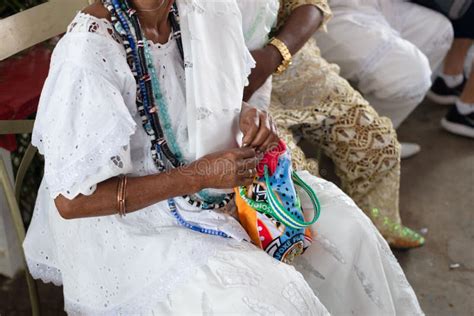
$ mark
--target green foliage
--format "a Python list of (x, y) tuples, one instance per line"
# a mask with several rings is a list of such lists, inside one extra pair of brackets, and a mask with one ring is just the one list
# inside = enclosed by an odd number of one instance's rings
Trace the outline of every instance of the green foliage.
[(27, 9), (45, 2), (48, 0), (0, 0), (0, 19), (4, 18)]

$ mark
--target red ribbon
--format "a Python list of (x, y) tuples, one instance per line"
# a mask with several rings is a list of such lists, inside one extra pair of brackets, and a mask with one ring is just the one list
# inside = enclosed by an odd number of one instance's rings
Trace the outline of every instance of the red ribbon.
[(278, 145), (271, 150), (265, 153), (262, 159), (259, 163), (257, 167), (257, 172), (259, 177), (262, 177), (264, 174), (264, 169), (265, 165), (268, 166), (271, 175), (274, 173), (277, 168), (279, 157), (286, 152), (287, 148), (285, 143), (284, 141), (280, 139)]

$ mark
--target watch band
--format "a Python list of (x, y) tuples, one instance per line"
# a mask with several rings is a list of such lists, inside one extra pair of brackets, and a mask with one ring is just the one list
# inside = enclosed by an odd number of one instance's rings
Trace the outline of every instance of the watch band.
[(292, 56), (288, 48), (284, 42), (279, 39), (275, 37), (270, 40), (269, 44), (272, 45), (277, 48), (281, 55), (283, 59), (282, 63), (280, 64), (275, 72), (275, 74), (279, 75), (286, 71), (286, 70), (292, 63)]

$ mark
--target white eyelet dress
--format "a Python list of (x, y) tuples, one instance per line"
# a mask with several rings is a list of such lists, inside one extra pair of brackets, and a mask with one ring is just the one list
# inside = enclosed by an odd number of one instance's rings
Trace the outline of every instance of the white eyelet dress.
[[(142, 176), (157, 173), (151, 157), (149, 139), (142, 127), (135, 103), (136, 84), (125, 58), (124, 51), (109, 22), (79, 13), (55, 49), (48, 78), (43, 91), (33, 135), (33, 143), (45, 157), (45, 173), (24, 247), (29, 269), (35, 278), (64, 286), (65, 311), (73, 315), (326, 315), (330, 312), (336, 315), (411, 315), (422, 314), (415, 295), (387, 245), (368, 219), (345, 194), (332, 184), (304, 172), (300, 174), (316, 191), (321, 201), (323, 213), (314, 228), (315, 242), (293, 267), (276, 261), (243, 239), (247, 236), (234, 217), (223, 212), (199, 212), (177, 198), (178, 206), (181, 211), (233, 236), (228, 239), (201, 234), (180, 227), (170, 214), (166, 200), (121, 218), (117, 215), (93, 218), (66, 220), (60, 217), (53, 200), (60, 194), (70, 198), (93, 194), (97, 183), (118, 175)], [(170, 117), (178, 142), (186, 143), (186, 136), (183, 115), (185, 86), (182, 67), (174, 38), (164, 45), (151, 47), (162, 90), (170, 107)]]

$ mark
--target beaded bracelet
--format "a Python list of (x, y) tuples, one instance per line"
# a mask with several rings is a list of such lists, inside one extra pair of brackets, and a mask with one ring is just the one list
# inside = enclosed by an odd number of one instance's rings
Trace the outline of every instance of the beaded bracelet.
[(119, 178), (117, 188), (117, 205), (118, 213), (121, 217), (125, 217), (127, 212), (126, 211), (126, 196), (127, 176), (120, 175)]

